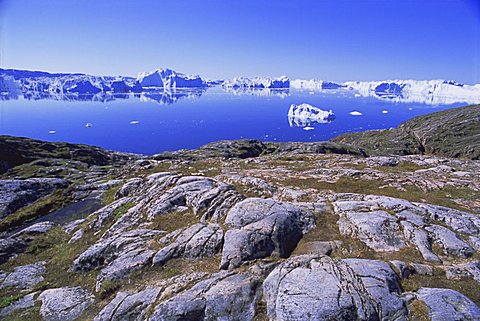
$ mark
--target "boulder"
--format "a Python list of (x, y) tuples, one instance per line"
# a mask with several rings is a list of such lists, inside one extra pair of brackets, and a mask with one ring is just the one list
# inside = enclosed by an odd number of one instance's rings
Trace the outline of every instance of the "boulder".
[(326, 256), (310, 256), (306, 255), (291, 258), (278, 266), (268, 275), (263, 284), (264, 295), (267, 305), (267, 313), (270, 320), (407, 320), (407, 311), (405, 303), (400, 295), (401, 288), (397, 276), (387, 263), (373, 260), (351, 259), (336, 261)]
[(125, 320), (136, 321), (141, 321), (146, 320), (146, 314), (147, 310), (156, 300), (160, 292), (160, 288), (149, 288), (136, 293), (118, 292), (114, 299), (106, 306), (101, 311), (94, 319), (94, 321), (121, 321)]
[(16, 267), (12, 273), (8, 274), (0, 286), (0, 289), (3, 288), (11, 287), (19, 289), (28, 289), (32, 288), (37, 284), (44, 280), (43, 275), (45, 271), (45, 266), (46, 262), (42, 261), (33, 264), (21, 266)]
[(149, 321), (170, 320), (252, 320), (255, 315), (255, 309), (258, 296), (258, 290), (260, 283), (259, 277), (253, 274), (247, 273), (234, 274), (222, 271), (213, 275), (210, 277), (195, 284), (191, 288), (176, 295), (171, 298), (161, 302), (156, 306), (152, 315)]
[(77, 319), (82, 314), (85, 309), (93, 303), (94, 299), (93, 295), (80, 287), (75, 287), (71, 288), (66, 287), (62, 288), (49, 289), (41, 293), (38, 299), (42, 302), (40, 310), (40, 314), (45, 321), (68, 321)]
[(5, 262), (7, 261), (12, 257), (22, 252), (26, 249), (28, 243), (23, 240), (16, 238), (6, 238), (4, 239), (0, 239), (0, 264)]
[(455, 320), (480, 320), (480, 308), (472, 301), (462, 294), (454, 290), (441, 288), (420, 288), (415, 294), (416, 299), (422, 301), (427, 307), (429, 316), (432, 321)]
[[(178, 230), (171, 233), (160, 240), (160, 243), (170, 243), (157, 252), (153, 259), (153, 264), (156, 265), (163, 264), (173, 258), (183, 257), (188, 258), (199, 258), (212, 256), (217, 253), (221, 249), (223, 242), (223, 231), (218, 224), (203, 224), (199, 223), (178, 231)], [(168, 242), (168, 240), (174, 238), (173, 242)]]
[(304, 234), (310, 230), (315, 226), (315, 218), (312, 212), (305, 208), (289, 203), (283, 203), (275, 201), (271, 199), (249, 198), (235, 205), (229, 212), (224, 223), (232, 228), (226, 232), (222, 256), (221, 265), (221, 269), (229, 269), (237, 267), (242, 264), (242, 262), (273, 255), (281, 257), (288, 257), (295, 248), (297, 244)]

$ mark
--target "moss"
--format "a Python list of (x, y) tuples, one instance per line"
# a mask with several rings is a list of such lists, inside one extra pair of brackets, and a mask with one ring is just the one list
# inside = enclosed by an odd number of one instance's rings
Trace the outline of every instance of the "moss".
[(405, 291), (416, 291), (420, 288), (424, 287), (435, 288), (447, 288), (455, 290), (463, 294), (477, 304), (480, 304), (480, 293), (478, 290), (478, 283), (470, 278), (466, 278), (458, 280), (448, 280), (445, 275), (445, 272), (434, 268), (434, 276), (414, 274), (410, 276), (406, 279), (401, 280), (401, 285)]
[(424, 169), (428, 167), (422, 166), (421, 166), (413, 162), (407, 161), (401, 161), (398, 165), (394, 166), (376, 166), (372, 168), (383, 172), (392, 173), (396, 173), (413, 172), (417, 170)]
[(162, 230), (167, 232), (171, 232), (180, 228), (186, 227), (199, 222), (199, 218), (193, 214), (194, 213), (190, 210), (179, 212), (172, 212), (170, 213), (157, 215), (150, 224), (150, 229)]
[(101, 300), (109, 298), (113, 296), (121, 286), (121, 282), (114, 280), (115, 281), (110, 280), (107, 280), (103, 281), (100, 289), (97, 295)]
[(388, 186), (384, 186), (385, 182), (377, 180), (368, 180), (359, 178), (345, 177), (341, 177), (334, 183), (322, 181), (314, 178), (288, 178), (284, 180), (277, 180), (277, 183), (289, 186), (299, 187), (303, 189), (313, 188), (319, 190), (325, 190), (332, 191), (336, 193), (354, 193), (380, 195), (405, 199), (414, 202), (426, 202), (431, 204), (449, 207), (465, 211), (470, 210), (461, 206), (452, 199), (457, 198), (464, 198), (471, 199), (476, 197), (480, 198), (480, 193), (467, 188), (456, 188), (448, 185), (441, 190), (425, 192), (414, 186), (404, 186), (404, 190), (400, 190), (396, 188)]
[(4, 321), (26, 321), (24, 320), (33, 321), (43, 321), (43, 319), (40, 315), (40, 305), (38, 302), (35, 306), (30, 308), (13, 311), (9, 316), (6, 316), (1, 319)]
[(117, 220), (127, 213), (127, 211), (135, 205), (135, 203), (133, 202), (127, 202), (127, 203), (123, 205), (118, 208), (113, 212), (113, 216), (114, 220)]
[(428, 309), (428, 308), (425, 303), (419, 300), (413, 300), (409, 305), (409, 320), (412, 321), (429, 321), (431, 320), (429, 316)]
[(115, 195), (118, 190), (119, 190), (120, 186), (117, 186), (113, 187), (104, 192), (102, 196), (102, 204), (105, 205), (111, 204), (115, 199)]
[(19, 300), (24, 296), (20, 294), (17, 294), (15, 295), (4, 297), (0, 297), (0, 309), (4, 308), (15, 302)]
[(20, 226), (25, 223), (47, 214), (64, 206), (68, 204), (71, 200), (69, 196), (67, 196), (64, 190), (57, 190), (50, 195), (46, 197), (40, 199), (28, 206), (20, 209), (0, 221), (0, 232), (6, 231), (13, 228)]
[(38, 236), (30, 243), (25, 252), (21, 254), (0, 266), (0, 270), (11, 271), (17, 266), (31, 264), (40, 261), (47, 261), (46, 270), (43, 281), (36, 285), (32, 291), (40, 291), (51, 288), (70, 286), (81, 286), (86, 289), (93, 290), (95, 285), (96, 270), (88, 273), (78, 273), (70, 272), (69, 270), (73, 261), (95, 241), (97, 237), (86, 233), (86, 235), (76, 242), (72, 244), (67, 244), (70, 236), (65, 233), (61, 226), (57, 226), (46, 233)]

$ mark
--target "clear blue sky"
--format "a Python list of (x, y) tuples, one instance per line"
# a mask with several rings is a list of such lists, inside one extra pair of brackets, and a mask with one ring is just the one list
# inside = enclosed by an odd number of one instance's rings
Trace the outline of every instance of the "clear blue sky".
[(451, 79), (468, 83), (480, 83), (480, 0), (333, 0), (329, 1), (315, 0), (270, 1), (258, 0), (227, 1), (173, 0), (155, 1), (139, 0), (0, 0), (0, 65), (5, 68), (31, 69), (58, 72), (80, 72), (104, 75), (135, 75), (139, 72), (166, 67), (211, 78), (230, 78), (236, 76), (266, 75), (275, 76), (286, 75), (292, 78), (317, 78), (335, 81), (389, 79)]

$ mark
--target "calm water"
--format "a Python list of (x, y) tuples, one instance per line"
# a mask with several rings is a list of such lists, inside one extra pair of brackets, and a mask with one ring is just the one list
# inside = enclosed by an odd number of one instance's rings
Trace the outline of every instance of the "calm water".
[[(267, 141), (317, 141), (326, 140), (345, 132), (394, 127), (415, 116), (464, 105), (464, 103), (445, 105), (430, 105), (419, 103), (396, 103), (371, 97), (356, 97), (355, 93), (347, 90), (316, 92), (290, 90), (286, 92), (261, 92), (241, 94), (226, 92), (221, 88), (215, 87), (204, 91), (178, 91), (172, 94), (153, 92), (139, 96), (129, 95), (110, 97), (99, 97), (85, 96), (80, 99), (73, 97), (63, 97), (61, 101), (50, 98), (34, 99), (34, 97), (4, 100), (0, 101), (0, 134), (30, 137), (50, 141), (63, 141), (95, 145), (114, 150), (147, 154), (153, 154), (163, 151), (194, 148), (216, 140), (249, 138)], [(309, 124), (315, 129), (306, 131), (303, 127), (291, 127), (287, 115), (291, 103), (307, 103), (322, 109), (332, 109), (337, 118), (332, 122), (325, 124)], [(361, 116), (350, 116), (351, 111), (361, 111)]]

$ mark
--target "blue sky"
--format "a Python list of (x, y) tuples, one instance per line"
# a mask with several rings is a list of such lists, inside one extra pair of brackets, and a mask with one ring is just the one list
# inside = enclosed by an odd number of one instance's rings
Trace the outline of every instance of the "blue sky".
[(169, 67), (183, 72), (199, 74), (208, 78), (230, 78), (236, 76), (266, 75), (275, 76), (286, 75), (292, 78), (316, 78), (336, 81), (394, 79), (452, 79), (467, 83), (480, 83), (480, 0), (366, 0), (336, 1), (306, 0), (278, 1), (253, 0), (231, 1), (167, 0), (161, 1), (131, 0), (0, 0), (0, 65), (5, 68), (33, 69), (60, 72), (81, 72), (104, 75), (132, 75), (162, 67)]

